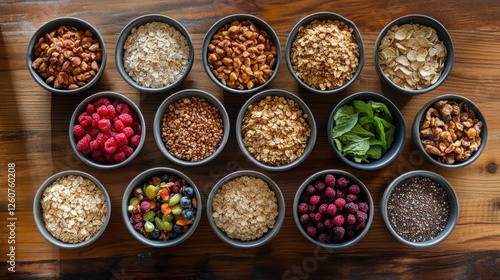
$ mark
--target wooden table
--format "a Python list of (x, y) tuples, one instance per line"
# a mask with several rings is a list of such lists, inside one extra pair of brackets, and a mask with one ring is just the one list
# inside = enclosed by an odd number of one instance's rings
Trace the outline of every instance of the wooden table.
[[(0, 276), (46, 278), (132, 279), (170, 277), (201, 279), (338, 279), (491, 279), (500, 277), (500, 210), (499, 165), (500, 127), (497, 97), (500, 86), (500, 19), (496, 0), (420, 1), (294, 1), (190, 1), (23, 1), (7, 0), (0, 4), (0, 186), (1, 191), (0, 216)], [(188, 77), (176, 90), (190, 88), (206, 90), (216, 96), (226, 105), (233, 130), (237, 113), (249, 96), (225, 93), (210, 81), (201, 64), (201, 45), (205, 33), (212, 24), (225, 15), (236, 13), (250, 13), (267, 21), (279, 35), (283, 49), (289, 32), (298, 20), (311, 13), (320, 11), (336, 12), (354, 21), (361, 31), (366, 51), (366, 63), (358, 80), (344, 92), (325, 96), (311, 93), (299, 88), (282, 61), (278, 76), (268, 88), (284, 89), (297, 94), (312, 108), (318, 129), (318, 138), (314, 150), (304, 163), (288, 172), (269, 172), (259, 169), (246, 160), (239, 151), (233, 131), (225, 150), (214, 162), (202, 167), (188, 168), (170, 163), (159, 151), (153, 139), (152, 124), (156, 108), (171, 93), (142, 95), (123, 81), (114, 64), (114, 49), (118, 34), (129, 21), (143, 14), (160, 13), (174, 17), (186, 26), (195, 44), (195, 63)], [(158, 166), (173, 167), (190, 176), (199, 187), (205, 200), (212, 186), (223, 176), (237, 170), (248, 169), (261, 171), (277, 182), (284, 195), (287, 204), (285, 222), (278, 235), (262, 248), (245, 250), (232, 248), (218, 239), (209, 226), (205, 213), (195, 233), (181, 245), (167, 249), (155, 249), (141, 244), (126, 231), (121, 214), (121, 201), (124, 189), (132, 178), (144, 170)], [(435, 18), (448, 28), (455, 45), (455, 63), (450, 76), (442, 86), (427, 94), (411, 97), (397, 94), (381, 83), (374, 69), (373, 58), (374, 41), (382, 28), (396, 17), (419, 12)], [(369, 187), (375, 203), (375, 219), (367, 235), (353, 247), (338, 251), (327, 251), (313, 246), (300, 235), (293, 220), (292, 203), (297, 188), (309, 175), (326, 168), (337, 168), (352, 172)], [(97, 84), (87, 92), (71, 96), (54, 95), (41, 89), (29, 75), (25, 59), (26, 46), (31, 35), (44, 22), (59, 16), (75, 16), (90, 22), (102, 33), (109, 54), (105, 72)], [(327, 142), (326, 125), (329, 114), (335, 104), (348, 95), (360, 91), (372, 91), (384, 94), (393, 100), (403, 112), (409, 130), (403, 154), (388, 167), (378, 171), (359, 171), (342, 164), (333, 154)], [(48, 243), (37, 230), (32, 215), (33, 196), (42, 182), (54, 173), (70, 169), (82, 170), (94, 175), (106, 186), (112, 201), (112, 219), (99, 241), (81, 250), (62, 250)], [(427, 249), (414, 249), (401, 244), (392, 237), (380, 218), (378, 201), (388, 182), (398, 175), (414, 169), (425, 169), (439, 173), (449, 180), (457, 192), (460, 205), (460, 217), (456, 228), (449, 238), (437, 246)], [(127, 166), (110, 171), (97, 170), (86, 165), (75, 156), (68, 141), (68, 122), (73, 110), (83, 98), (98, 91), (116, 91), (129, 97), (141, 107), (147, 124), (147, 140), (139, 155)], [(447, 170), (432, 166), (417, 155), (410, 141), (410, 126), (418, 109), (431, 98), (446, 93), (462, 94), (474, 101), (485, 115), (490, 130), (486, 150), (476, 162), (460, 170)], [(8, 210), (8, 171), (15, 172), (16, 180), (15, 213), (15, 231), (9, 230)], [(9, 271), (11, 256), (15, 252), (15, 273)], [(15, 239), (14, 250), (6, 243)]]

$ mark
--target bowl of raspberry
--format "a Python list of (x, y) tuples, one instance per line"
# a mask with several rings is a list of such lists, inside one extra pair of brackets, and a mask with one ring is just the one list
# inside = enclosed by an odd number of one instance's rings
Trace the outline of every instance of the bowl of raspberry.
[(344, 249), (352, 246), (361, 240), (367, 233), (373, 221), (374, 209), (372, 197), (367, 187), (353, 175), (345, 171), (334, 169), (329, 169), (315, 173), (305, 180), (296, 193), (294, 200), (293, 214), (295, 222), (300, 233), (310, 242), (321, 247), (331, 249)]
[(71, 118), (69, 129), (69, 133), (70, 143), (74, 151), (83, 162), (95, 168), (102, 169), (111, 169), (123, 166), (132, 161), (139, 152), (144, 144), (146, 131), (144, 118), (139, 108), (132, 100), (121, 94), (114, 92), (100, 92), (92, 95), (83, 100), (75, 109)]

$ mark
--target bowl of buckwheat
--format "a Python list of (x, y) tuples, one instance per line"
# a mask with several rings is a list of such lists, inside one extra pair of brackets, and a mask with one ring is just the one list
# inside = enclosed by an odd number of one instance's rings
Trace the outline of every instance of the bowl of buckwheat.
[(102, 234), (105, 230), (110, 220), (111, 214), (111, 200), (104, 186), (94, 177), (88, 173), (76, 170), (66, 170), (53, 175), (44, 181), (36, 193), (34, 198), (33, 207), (33, 214), (36, 226), (44, 238), (52, 244), (58, 247), (66, 249), (75, 249), (85, 247), (96, 241)]
[(474, 162), (481, 154), (485, 149), (488, 133), (486, 120), (480, 109), (470, 100), (462, 96), (451, 94), (445, 94), (434, 98), (428, 101), (418, 112), (414, 120), (412, 128), (412, 138), (414, 146), (417, 148), (427, 161), (437, 166), (444, 168), (451, 169), (464, 167)]
[(164, 156), (171, 161), (177, 164), (187, 166), (194, 166), (206, 164), (214, 159), (222, 152), (229, 138), (230, 126), (229, 116), (222, 103), (213, 95), (205, 91), (193, 89), (187, 89), (175, 93), (166, 98), (160, 105), (155, 115), (153, 126), (154, 137), (157, 145)]
[(255, 94), (242, 106), (236, 120), (236, 137), (239, 148), (248, 160), (260, 168), (271, 171), (284, 171), (294, 168), (303, 162), (313, 150), (316, 141), (317, 127), (311, 111), (305, 102), (295, 94), (284, 90), (270, 89)]
[(272, 240), (278, 233), (283, 223), (285, 214), (285, 202), (281, 191), (277, 184), (270, 178), (264, 174), (260, 172), (249, 170), (241, 170), (228, 174), (217, 182), (210, 192), (207, 201), (207, 217), (210, 225), (215, 234), (223, 241), (229, 245), (238, 248), (253, 248), (262, 246)]
[(410, 14), (396, 19), (383, 28), (375, 42), (374, 55), (374, 64), (380, 79), (392, 89), (404, 94), (413, 95), (423, 94), (435, 89), (445, 82), (451, 71), (454, 61), (454, 47), (451, 36), (443, 25), (435, 19), (426, 15)]
[(380, 212), (386, 227), (395, 239), (406, 245), (417, 248), (427, 248), (438, 245), (450, 236), (456, 226), (459, 216), (459, 202), (456, 194), (452, 186), (445, 178), (438, 174), (427, 170), (415, 170), (403, 174), (396, 178), (388, 185), (383, 194), (380, 201)]
[(322, 94), (332, 94), (343, 90), (352, 85), (362, 71), (365, 57), (364, 46), (360, 32), (354, 23), (348, 19), (338, 14), (330, 12), (318, 12), (304, 17), (293, 27), (286, 41), (285, 54), (286, 64), (292, 76), (300, 86), (312, 92)]
[(44, 89), (55, 94), (63, 95), (80, 93), (92, 87), (99, 79), (104, 71), (107, 57), (106, 49), (103, 38), (96, 28), (89, 23), (81, 19), (73, 17), (61, 17), (49, 21), (41, 25), (34, 33), (28, 43), (26, 54), (26, 60), (29, 71), (34, 80)]
[(194, 60), (194, 48), (190, 34), (184, 26), (178, 21), (171, 17), (159, 14), (148, 14), (136, 18), (131, 21), (123, 28), (118, 37), (115, 52), (115, 63), (118, 70), (123, 79), (131, 86), (142, 93), (163, 93), (173, 89), (183, 82), (188, 75), (192, 67)]
[(243, 94), (254, 93), (261, 90), (268, 85), (277, 75), (279, 69), (281, 58), (281, 52), (280, 41), (277, 35), (270, 25), (260, 18), (249, 14), (233, 14), (225, 17), (216, 22), (208, 31), (205, 36), (202, 47), (202, 60), (205, 71), (211, 80), (218, 86), (224, 90), (232, 93)]

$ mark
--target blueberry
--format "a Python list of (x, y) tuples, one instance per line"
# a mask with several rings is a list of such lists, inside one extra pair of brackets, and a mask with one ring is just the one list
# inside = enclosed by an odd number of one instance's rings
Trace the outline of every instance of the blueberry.
[(181, 214), (183, 218), (187, 220), (191, 220), (193, 218), (194, 214), (192, 210), (190, 209), (184, 209)]
[(194, 193), (194, 191), (193, 187), (192, 187), (188, 185), (189, 186), (185, 186), (184, 189), (184, 194), (188, 197), (190, 198), (193, 197)]
[(164, 182), (168, 182), (169, 180), (169, 175), (168, 174), (164, 174), (163, 176), (162, 174), (161, 181)]
[(191, 199), (188, 197), (187, 196), (183, 196), (180, 201), (181, 206), (184, 208), (189, 208), (191, 205)]
[(160, 237), (160, 233), (159, 230), (155, 230), (151, 232), (151, 238), (154, 239), (158, 239)]
[(173, 229), (173, 233), (176, 233), (174, 234), (179, 235), (183, 233), (184, 231), (183, 227), (179, 225), (174, 225)]

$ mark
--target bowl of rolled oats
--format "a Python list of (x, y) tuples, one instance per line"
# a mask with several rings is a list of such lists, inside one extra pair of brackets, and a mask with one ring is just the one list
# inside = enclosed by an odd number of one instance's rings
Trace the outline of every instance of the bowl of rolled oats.
[(255, 94), (243, 105), (237, 117), (236, 124), (236, 137), (239, 148), (248, 160), (260, 168), (271, 171), (285, 171), (294, 168), (303, 162), (313, 150), (316, 140), (317, 129), (313, 114), (305, 102), (295, 94), (284, 90), (270, 89)]
[(351, 85), (361, 73), (364, 64), (365, 54), (363, 41), (359, 30), (353, 22), (339, 14), (328, 12), (318, 12), (307, 16), (301, 19), (290, 32), (286, 42), (285, 55), (286, 64), (293, 78), (304, 88), (312, 92), (322, 94), (333, 94), (345, 89)]
[(111, 214), (111, 200), (105, 188), (96, 178), (89, 174), (78, 170), (66, 170), (53, 175), (43, 182), (35, 195), (33, 205), (33, 214), (37, 228), (45, 239), (55, 246), (66, 249), (75, 249), (84, 247), (94, 242), (101, 236), (110, 220)]
[(285, 202), (281, 191), (277, 184), (270, 178), (264, 174), (256, 171), (248, 170), (241, 170), (229, 174), (219, 180), (210, 192), (207, 201), (207, 215), (210, 226), (217, 236), (226, 243), (237, 248), (253, 248), (262, 246), (268, 242), (277, 235), (283, 223), (285, 214)]
[(162, 102), (157, 111), (153, 123), (155, 140), (158, 147), (164, 156), (171, 161), (180, 165), (189, 166), (194, 166), (206, 164), (217, 157), (223, 150), (229, 138), (230, 126), (229, 116), (222, 103), (213, 95), (204, 91), (193, 89), (189, 89), (180, 91), (169, 96)]
[(450, 74), (454, 61), (454, 47), (451, 36), (443, 25), (435, 19), (425, 15), (411, 14), (396, 19), (383, 28), (375, 42), (374, 57), (374, 63), (380, 79), (391, 88), (399, 92), (410, 95), (416, 95), (426, 93), (440, 86)]
[(418, 112), (414, 120), (412, 128), (412, 138), (414, 146), (417, 148), (427, 161), (437, 166), (449, 169), (464, 167), (474, 162), (481, 154), (485, 149), (488, 133), (486, 120), (480, 109), (470, 100), (462, 96), (451, 94), (445, 94), (434, 98), (426, 103)]
[(270, 25), (260, 18), (249, 14), (233, 14), (225, 17), (216, 22), (208, 31), (205, 36), (202, 47), (202, 60), (205, 71), (211, 80), (222, 89), (231, 93), (244, 94), (254, 93), (261, 90), (268, 85), (277, 75), (279, 69), (281, 58), (281, 52), (280, 41), (277, 35)]
[(73, 17), (61, 17), (49, 21), (41, 25), (34, 33), (28, 43), (26, 54), (26, 60), (29, 71), (34, 80), (44, 89), (55, 94), (63, 95), (80, 93), (92, 87), (99, 79), (104, 71), (107, 57), (106, 49), (103, 38), (96, 28), (89, 23), (81, 19)]
[(173, 18), (159, 14), (149, 14), (135, 18), (124, 27), (120, 33), (116, 44), (115, 55), (115, 63), (118, 70), (124, 80), (132, 87), (143, 93), (159, 93), (166, 92), (178, 86), (188, 75), (192, 67), (194, 60), (194, 47), (189, 33), (185, 27), (178, 21)]

